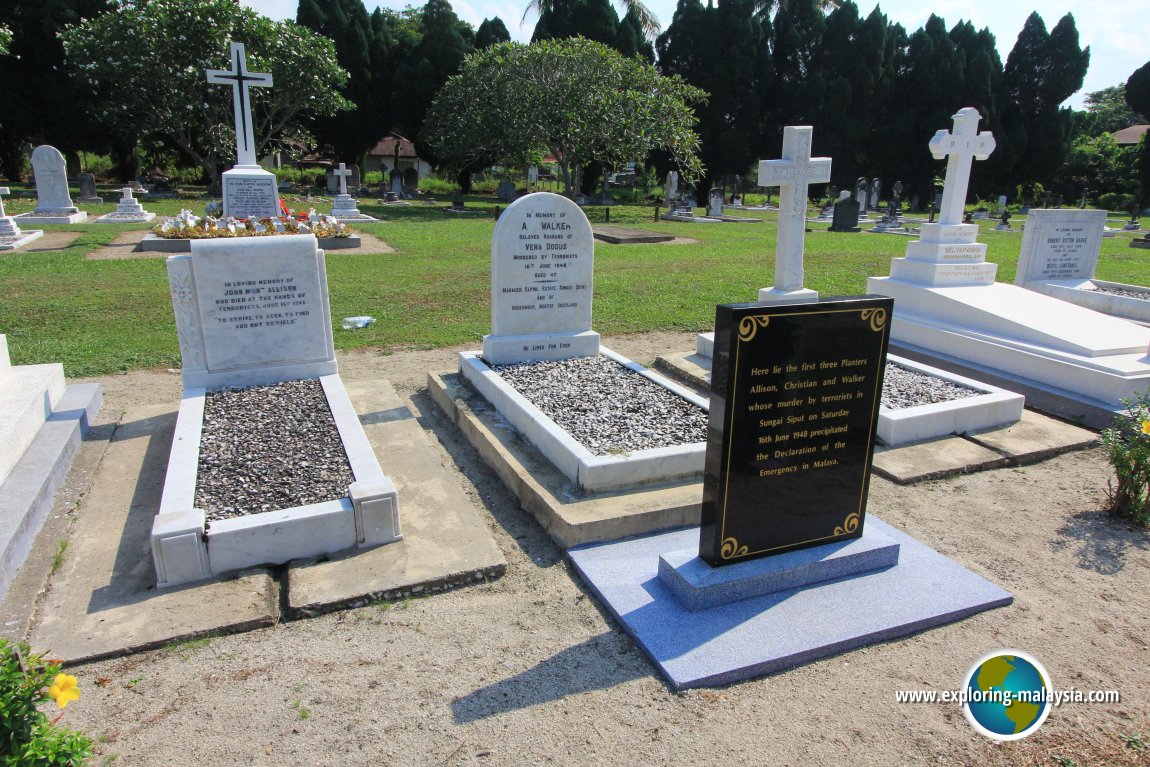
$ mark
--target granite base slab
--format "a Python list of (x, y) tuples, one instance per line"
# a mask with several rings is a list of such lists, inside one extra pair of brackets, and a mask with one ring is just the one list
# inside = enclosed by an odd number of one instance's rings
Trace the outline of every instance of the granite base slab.
[(136, 213), (121, 213), (113, 212), (101, 216), (96, 219), (94, 223), (109, 224), (119, 224), (148, 223), (155, 219), (156, 215), (154, 212)]
[(15, 250), (43, 236), (44, 230), (22, 230), (20, 237), (0, 237), (0, 251), (8, 251)]
[(667, 242), (675, 240), (674, 235), (648, 230), (609, 225), (593, 227), (593, 235), (595, 239), (612, 244), (649, 244)]
[(88, 217), (87, 212), (81, 211), (70, 212), (66, 211), (47, 211), (39, 213), (33, 212), (22, 214), (13, 217), (18, 226), (51, 225), (60, 225), (80, 223), (86, 221)]
[[(141, 241), (135, 250), (140, 252), (191, 253), (191, 240), (180, 238), (165, 238), (149, 232)], [(348, 237), (337, 237), (317, 238), (317, 246), (323, 250), (352, 249), (360, 247), (361, 242), (358, 235), (352, 235)]]
[(573, 549), (567, 553), (580, 576), (649, 657), (673, 689), (718, 686), (778, 672), (876, 642), (887, 641), (967, 618), (980, 612), (1012, 603), (1013, 595), (869, 514), (865, 526), (896, 541), (901, 549), (897, 566), (804, 589), (790, 589), (693, 613), (657, 577), (660, 555), (698, 545), (698, 528), (690, 528), (617, 542)]

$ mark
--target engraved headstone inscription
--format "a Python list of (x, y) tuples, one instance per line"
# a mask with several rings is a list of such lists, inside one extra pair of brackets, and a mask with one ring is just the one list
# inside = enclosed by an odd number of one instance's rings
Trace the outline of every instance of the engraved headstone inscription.
[(538, 192), (517, 199), (502, 213), (495, 227), (492, 243), (492, 333), (484, 337), (483, 356), (490, 364), (506, 364), (531, 360), (555, 360), (599, 354), (599, 334), (591, 330), (591, 310), (593, 282), (594, 239), (587, 217), (578, 206), (563, 196), (547, 192)]
[(715, 340), (699, 557), (714, 567), (798, 549), (862, 536), (893, 302), (890, 298), (872, 296), (830, 298), (807, 304), (738, 304), (717, 306)]
[(1094, 275), (1106, 220), (1106, 210), (1043, 209), (1031, 211), (1028, 217), (1016, 272), (1015, 284), (1022, 285), (1032, 281), (1075, 280), (1090, 280)]

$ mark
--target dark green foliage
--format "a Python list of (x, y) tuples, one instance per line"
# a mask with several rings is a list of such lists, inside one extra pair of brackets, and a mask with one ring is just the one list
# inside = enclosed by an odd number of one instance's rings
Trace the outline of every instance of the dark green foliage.
[(422, 130), (425, 115), (437, 92), (450, 77), (458, 72), (461, 62), (474, 48), (474, 33), (469, 26), (458, 18), (447, 0), (429, 0), (419, 13), (419, 39), (409, 55), (401, 59), (396, 69), (393, 126), (400, 134), (413, 138)]
[(1125, 85), (1125, 99), (1126, 103), (1132, 111), (1140, 115), (1145, 119), (1150, 119), (1150, 63), (1149, 61), (1130, 75)]
[(491, 19), (484, 19), (476, 31), (475, 40), (475, 48), (479, 50), (501, 42), (507, 42), (511, 40), (510, 34), (502, 20), (497, 16)]
[(1119, 517), (1143, 523), (1150, 521), (1150, 391), (1143, 391), (1130, 398), (1122, 400), (1127, 409), (1116, 416), (1111, 426), (1101, 432), (1102, 443), (1116, 476), (1108, 485), (1109, 511)]
[(1126, 84), (1119, 84), (1098, 91), (1087, 93), (1084, 100), (1089, 122), (1086, 128), (1091, 135), (1099, 135), (1103, 133), (1112, 133), (1134, 125), (1146, 122), (1146, 118), (1129, 107), (1126, 98)]
[(570, 38), (578, 36), (610, 46), (615, 46), (619, 23), (618, 15), (608, 0), (553, 0), (542, 8), (531, 41)]

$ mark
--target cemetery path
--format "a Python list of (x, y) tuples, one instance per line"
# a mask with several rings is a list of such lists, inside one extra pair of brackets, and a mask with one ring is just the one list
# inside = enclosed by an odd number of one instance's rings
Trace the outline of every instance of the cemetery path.
[[(651, 665), (578, 580), (552, 542), (429, 399), (426, 372), (454, 370), (457, 348), (379, 354), (368, 350), (339, 354), (345, 381), (388, 379), (428, 432), (443, 465), (481, 514), (509, 563), (502, 579), (421, 599), (373, 605), (71, 668), (79, 678), (84, 697), (67, 709), (64, 723), (98, 738), (96, 764), (185, 766), (222, 765), (731, 765), (1052, 764), (1054, 755), (1089, 764), (1147, 764), (1147, 751), (1128, 746), (1135, 734), (1150, 740), (1150, 638), (1150, 537), (1100, 513), (1109, 471), (1100, 448), (1067, 454), (1044, 462), (904, 486), (873, 477), (869, 511), (1016, 595), (1014, 605), (894, 642), (883, 643), (729, 688), (672, 693)], [(957, 704), (896, 704), (896, 690), (956, 690), (975, 660), (1000, 647), (1023, 649), (1045, 664), (1057, 689), (1120, 690), (1121, 703), (1062, 705), (1030, 739), (998, 745), (973, 732)], [(106, 413), (177, 401), (181, 390), (174, 372), (146, 371), (104, 378)], [(605, 339), (606, 345), (640, 362), (694, 345), (694, 333), (655, 333)]]

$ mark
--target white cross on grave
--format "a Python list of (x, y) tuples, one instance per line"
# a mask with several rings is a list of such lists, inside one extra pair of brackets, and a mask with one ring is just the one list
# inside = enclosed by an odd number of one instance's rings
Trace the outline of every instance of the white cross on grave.
[(808, 300), (817, 298), (817, 292), (804, 290), (803, 252), (809, 184), (830, 182), (832, 159), (825, 157), (811, 157), (813, 128), (809, 126), (786, 126), (784, 129), (782, 159), (759, 162), (758, 185), (765, 187), (780, 187), (774, 290), (760, 291), (759, 300)]
[(345, 163), (339, 163), (338, 170), (332, 171), (333, 175), (339, 177), (339, 193), (342, 195), (347, 195), (347, 177), (352, 175), (352, 171), (347, 169)]
[(271, 87), (274, 81), (271, 74), (249, 72), (246, 67), (245, 47), (243, 43), (231, 42), (230, 47), (230, 70), (207, 70), (207, 82), (215, 84), (227, 84), (232, 86), (233, 91), (235, 126), (237, 142), (237, 166), (257, 166), (256, 145), (253, 132), (249, 88), (253, 86), (258, 87)]
[(953, 131), (939, 130), (929, 142), (930, 151), (935, 159), (947, 158), (948, 162), (939, 219), (941, 225), (961, 224), (968, 188), (973, 159), (986, 160), (997, 145), (991, 132), (978, 133), (978, 126), (981, 116), (974, 107), (960, 109), (953, 117)]
[(4, 218), (6, 215), (4, 210), (3, 201), (3, 196), (10, 195), (10, 189), (7, 187), (0, 187), (0, 218)]

